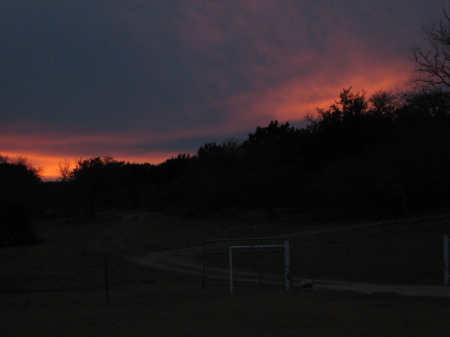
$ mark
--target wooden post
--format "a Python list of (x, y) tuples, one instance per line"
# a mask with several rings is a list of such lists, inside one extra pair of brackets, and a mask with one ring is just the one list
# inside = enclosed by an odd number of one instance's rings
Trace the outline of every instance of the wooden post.
[(446, 235), (444, 235), (444, 283), (445, 285), (449, 285), (449, 242), (449, 237)]
[(108, 304), (110, 300), (109, 293), (109, 285), (108, 274), (108, 270), (106, 254), (105, 252), (104, 257), (104, 264), (105, 274), (104, 272), (105, 278), (105, 282), (106, 300)]
[(234, 291), (233, 286), (233, 266), (232, 255), (232, 251), (233, 247), (231, 246), (229, 246), (229, 276), (230, 290), (230, 294), (233, 294)]
[(290, 290), (291, 289), (291, 285), (290, 266), (290, 242), (289, 240), (285, 240), (284, 243), (284, 250), (285, 270), (285, 288), (286, 290)]

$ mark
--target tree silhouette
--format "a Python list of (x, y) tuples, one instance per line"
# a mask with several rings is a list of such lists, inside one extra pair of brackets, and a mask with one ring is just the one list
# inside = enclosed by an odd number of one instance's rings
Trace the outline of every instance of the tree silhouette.
[(292, 126), (287, 122), (281, 124), (276, 120), (270, 122), (267, 127), (257, 127), (255, 133), (249, 134), (248, 139), (243, 142), (243, 146), (247, 189), (253, 192), (251, 197), (256, 206), (263, 206), (266, 210), (269, 219), (276, 217), (276, 208), (281, 207), (291, 202), (296, 202), (297, 200), (294, 196), (298, 189), (297, 179), (299, 173), (299, 168), (302, 156), (301, 132)]
[(69, 181), (71, 172), (71, 164), (70, 160), (65, 159), (64, 161), (60, 161), (58, 165), (59, 170), (61, 177), (61, 181), (65, 182)]
[(417, 91), (448, 91), (450, 88), (450, 16), (445, 6), (443, 6), (443, 14), (441, 19), (437, 22), (422, 27), (423, 32), (429, 44), (429, 48), (427, 49), (417, 44), (413, 44), (412, 49), (412, 58), (415, 62), (415, 66), (410, 81), (414, 86)]
[(122, 179), (122, 168), (124, 162), (115, 161), (112, 157), (105, 156), (104, 158), (96, 157), (84, 160), (81, 159), (77, 161), (76, 165), (71, 174), (71, 181), (74, 186), (74, 190), (82, 204), (86, 206), (89, 211), (94, 214), (98, 208), (103, 208), (109, 206), (113, 206), (120, 191), (118, 188)]
[(38, 206), (37, 190), (40, 182), (39, 170), (35, 169), (29, 164), (25, 158), (20, 157), (14, 162), (10, 162), (7, 157), (0, 156), (0, 245), (6, 245), (11, 246), (35, 244), (41, 241), (36, 235), (32, 219), (32, 214)]

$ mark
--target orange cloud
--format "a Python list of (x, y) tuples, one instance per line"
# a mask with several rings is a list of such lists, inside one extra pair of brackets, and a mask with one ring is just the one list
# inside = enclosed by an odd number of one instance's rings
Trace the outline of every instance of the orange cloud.
[(341, 79), (339, 84), (335, 83), (327, 84), (327, 78), (322, 75), (304, 82), (297, 80), (285, 83), (279, 86), (260, 92), (237, 95), (232, 98), (230, 105), (233, 107), (234, 114), (230, 119), (239, 120), (248, 126), (255, 125), (264, 126), (271, 120), (277, 119), (280, 121), (296, 121), (304, 119), (306, 114), (315, 112), (317, 108), (327, 108), (337, 100), (342, 89), (347, 88), (351, 86), (354, 91), (366, 90), (369, 96), (379, 90), (387, 90), (394, 89), (405, 75), (406, 70), (400, 68), (380, 70), (377, 73), (379, 77), (361, 74), (353, 74)]

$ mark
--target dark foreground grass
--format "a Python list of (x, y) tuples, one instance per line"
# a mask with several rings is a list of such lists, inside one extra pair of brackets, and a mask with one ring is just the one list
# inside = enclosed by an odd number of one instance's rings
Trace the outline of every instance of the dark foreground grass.
[(443, 235), (450, 233), (450, 219), (445, 217), (430, 218), (396, 222), (360, 228), (333, 231), (296, 237), (293, 241), (297, 253), (294, 273), (312, 278), (388, 284), (410, 284), (437, 285), (443, 283)]
[(278, 288), (260, 288), (242, 289), (232, 296), (220, 291), (199, 289), (192, 279), (187, 282), (170, 282), (121, 286), (112, 289), (111, 302), (106, 305), (102, 290), (81, 290), (1, 295), (2, 335), (7, 336), (161, 336), (349, 336), (448, 336), (450, 325), (448, 314), (449, 300), (404, 297), (393, 295), (365, 295), (354, 293), (294, 289), (288, 292)]

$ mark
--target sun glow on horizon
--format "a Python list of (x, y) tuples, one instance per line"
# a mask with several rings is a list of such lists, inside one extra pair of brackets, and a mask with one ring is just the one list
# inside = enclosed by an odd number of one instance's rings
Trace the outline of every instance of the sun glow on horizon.
[[(30, 165), (39, 171), (42, 180), (46, 182), (49, 181), (57, 181), (61, 180), (60, 163), (69, 162), (72, 170), (75, 166), (77, 161), (81, 159), (86, 159), (96, 157), (102, 157), (110, 155), (93, 156), (89, 157), (83, 156), (50, 156), (43, 154), (31, 153), (18, 153), (3, 151), (5, 152), (0, 152), (0, 156), (7, 157), (13, 162), (16, 158), (25, 158)], [(131, 156), (125, 155), (124, 156), (118, 155), (117, 157), (112, 156), (114, 160), (126, 162), (142, 164), (147, 163), (157, 165), (177, 155), (170, 152), (155, 152), (151, 154)]]

